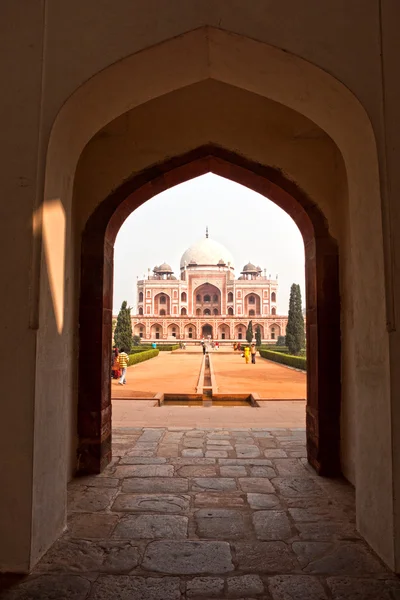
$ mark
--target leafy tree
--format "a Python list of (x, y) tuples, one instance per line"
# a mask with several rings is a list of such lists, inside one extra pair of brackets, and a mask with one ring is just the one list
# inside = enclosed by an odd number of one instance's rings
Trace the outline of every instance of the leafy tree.
[(278, 336), (276, 344), (278, 346), (285, 346), (286, 344), (286, 340), (285, 336)]
[(114, 334), (114, 338), (115, 344), (119, 349), (124, 348), (126, 352), (130, 352), (132, 343), (132, 331), (131, 316), (130, 314), (131, 308), (127, 306), (127, 302), (123, 301), (122, 305), (117, 318), (117, 322)]
[(300, 286), (297, 284), (292, 284), (289, 303), (288, 323), (286, 329), (286, 341), (290, 354), (298, 355), (303, 347), (305, 342), (304, 325), (304, 320), (302, 311)]
[(249, 344), (252, 342), (253, 338), (253, 333), (252, 320), (250, 320), (246, 331), (246, 339)]
[(141, 344), (141, 340), (140, 336), (136, 335), (134, 335), (132, 339), (132, 345), (135, 346), (139, 346)]
[(258, 325), (256, 328), (255, 336), (256, 340), (256, 346), (259, 347), (261, 346), (262, 342), (260, 326)]

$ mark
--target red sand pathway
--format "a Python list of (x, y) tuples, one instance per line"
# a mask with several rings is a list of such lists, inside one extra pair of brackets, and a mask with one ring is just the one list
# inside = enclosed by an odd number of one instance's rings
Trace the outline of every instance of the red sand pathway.
[(219, 393), (258, 393), (261, 398), (288, 399), (306, 399), (306, 374), (262, 358), (257, 353), (256, 364), (246, 364), (239, 352), (224, 353), (212, 352), (211, 357)]
[(202, 361), (202, 354), (196, 346), (196, 352), (175, 353), (161, 351), (157, 357), (128, 368), (127, 373), (127, 384), (123, 386), (119, 385), (117, 380), (112, 380), (112, 398), (139, 397), (153, 397), (157, 392), (172, 393), (195, 393)]
[[(184, 427), (220, 427), (224, 428), (259, 427), (305, 427), (305, 401), (277, 401), (261, 402), (259, 408), (233, 407), (228, 408), (216, 407), (211, 408), (170, 406), (155, 407), (152, 398), (157, 392), (172, 393), (195, 393), (202, 360), (201, 348), (197, 346), (172, 353), (160, 353), (158, 357), (129, 368), (126, 386), (119, 386), (116, 381), (112, 381), (113, 413), (113, 427), (167, 426)], [(306, 375), (257, 357), (256, 365), (246, 364), (239, 354), (231, 352), (212, 352), (211, 357), (220, 393), (258, 393), (261, 398), (306, 398)], [(150, 398), (140, 401), (134, 398)]]

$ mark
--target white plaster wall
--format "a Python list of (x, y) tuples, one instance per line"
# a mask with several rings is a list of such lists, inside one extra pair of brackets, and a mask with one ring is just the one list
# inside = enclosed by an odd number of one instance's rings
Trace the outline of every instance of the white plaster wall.
[[(0, 71), (6, 79), (0, 95), (0, 120), (2, 147), (0, 170), (0, 228), (2, 293), (0, 297), (0, 329), (1, 333), (0, 360), (1, 381), (0, 456), (1, 489), (0, 498), (0, 571), (8, 569), (27, 571), (30, 566), (31, 545), (34, 396), (36, 339), (35, 320), (31, 318), (35, 300), (31, 293), (33, 240), (32, 235), (32, 220), (37, 194), (42, 196), (37, 171), (40, 112), (39, 103), (41, 83), (42, 23), (42, 3), (4, 3), (0, 9)], [(21, 359), (23, 366), (23, 377), (17, 370)]]

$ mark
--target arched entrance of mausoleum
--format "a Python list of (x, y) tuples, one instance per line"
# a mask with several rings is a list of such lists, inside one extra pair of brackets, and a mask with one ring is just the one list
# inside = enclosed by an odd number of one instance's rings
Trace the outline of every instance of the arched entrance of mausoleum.
[(213, 328), (210, 324), (206, 323), (207, 324), (202, 325), (201, 331), (202, 337), (203, 338), (207, 340), (209, 339), (213, 339)]
[[(379, 183), (374, 134), (364, 108), (344, 85), (320, 68), (288, 52), (245, 38), (209, 28), (186, 34), (127, 58), (97, 73), (68, 99), (56, 120), (49, 146), (44, 213), (47, 245), (43, 253), (43, 279), (40, 286), (40, 314), (54, 316), (54, 326), (40, 328), (37, 339), (36, 391), (43, 405), (54, 403), (54, 380), (43, 367), (49, 348), (60, 350), (63, 379), (70, 384), (56, 387), (59, 409), (55, 425), (74, 413), (74, 390), (78, 390), (78, 468), (85, 472), (99, 472), (111, 458), (111, 410), (107, 376), (110, 356), (113, 243), (120, 226), (131, 212), (157, 193), (203, 173), (212, 172), (245, 185), (277, 203), (293, 218), (303, 235), (306, 256), (308, 369), (307, 440), (309, 461), (320, 473), (335, 474), (340, 470), (340, 428), (341, 382), (346, 396), (342, 418), (342, 457), (347, 476), (358, 484), (357, 497), (371, 497), (371, 503), (360, 505), (362, 524), (373, 529), (380, 502), (373, 490), (382, 468), (376, 441), (386, 437), (368, 435), (370, 409), (386, 403), (386, 364), (379, 353), (385, 353), (383, 299), (382, 240)], [(124, 144), (129, 131), (148, 143), (149, 122), (158, 134), (150, 150), (144, 143)], [(66, 460), (66, 445), (56, 426), (48, 428), (57, 453)], [(61, 270), (70, 288), (65, 290), (55, 274), (54, 261), (61, 261)], [(345, 365), (341, 373), (340, 316), (339, 289), (342, 299), (342, 335)], [(78, 353), (72, 335), (79, 336), (80, 360), (78, 386), (74, 380)], [(56, 479), (58, 463), (39, 491), (52, 488)], [(51, 220), (55, 199), (59, 199), (64, 219)], [(58, 231), (67, 234), (66, 254), (49, 251), (66, 239)], [(206, 62), (192, 60), (205, 48)], [(375, 344), (367, 343), (372, 330), (379, 339)], [(81, 251), (81, 273), (73, 260)], [(191, 49), (197, 38), (201, 43), (194, 53), (182, 51)], [(172, 115), (175, 106), (180, 116), (165, 120), (165, 114)], [(101, 168), (111, 156), (115, 162), (106, 169)], [(370, 293), (365, 293), (367, 281), (374, 281)], [(166, 77), (156, 77), (164, 64)], [(176, 61), (176, 50), (187, 62)], [(79, 297), (79, 327), (75, 319)], [(368, 329), (364, 325), (368, 314), (372, 320)], [(62, 519), (47, 528), (55, 531)], [(304, 120), (295, 123), (292, 112)], [(76, 441), (71, 428), (70, 447)], [(386, 430), (382, 422), (377, 423), (379, 431)], [(379, 539), (375, 530), (368, 539)], [(174, 134), (161, 126), (171, 125)], [(373, 373), (374, 386), (367, 385)], [(151, 119), (141, 118), (149, 111)], [(383, 418), (387, 411), (376, 411)], [(94, 352), (81, 351), (89, 346)], [(339, 279), (339, 248), (341, 255)]]

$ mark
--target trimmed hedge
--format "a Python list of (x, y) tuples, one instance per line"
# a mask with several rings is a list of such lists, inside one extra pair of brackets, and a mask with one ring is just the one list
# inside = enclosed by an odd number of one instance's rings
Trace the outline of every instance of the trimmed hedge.
[(281, 352), (277, 352), (269, 350), (260, 349), (259, 352), (260, 356), (266, 359), (271, 360), (275, 362), (287, 365), (298, 369), (307, 370), (307, 361), (305, 357), (295, 356)]
[(158, 348), (145, 351), (131, 354), (129, 354), (129, 359), (128, 366), (131, 366), (158, 356), (159, 352)]
[(139, 353), (150, 350), (152, 349), (150, 345), (142, 345), (144, 346), (140, 346), (132, 347), (131, 352), (130, 350), (129, 354), (134, 354)]
[[(150, 346), (152, 345), (143, 345), (137, 346), (132, 348), (129, 354), (135, 354), (143, 352), (154, 349)], [(172, 344), (165, 345), (159, 344), (161, 345), (157, 345), (157, 350), (162, 351), (171, 351), (176, 350), (180, 347), (179, 344), (175, 344), (171, 345)]]
[(264, 344), (260, 346), (261, 351), (262, 350), (266, 350), (276, 352), (288, 353), (288, 347), (286, 346), (278, 346), (275, 344)]
[(160, 344), (157, 348), (161, 351), (173, 351), (179, 349), (179, 344), (168, 345), (164, 345)]

